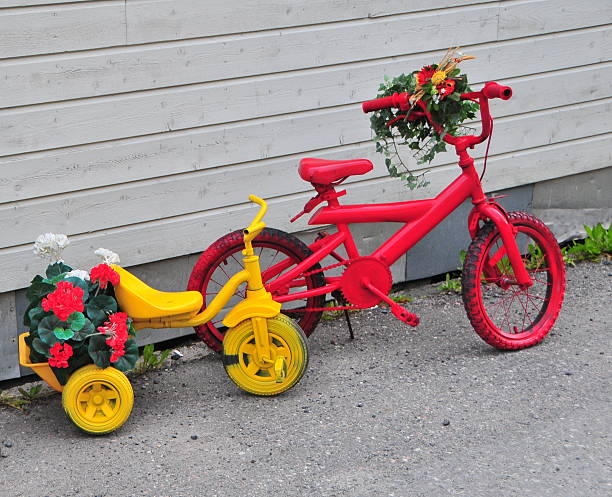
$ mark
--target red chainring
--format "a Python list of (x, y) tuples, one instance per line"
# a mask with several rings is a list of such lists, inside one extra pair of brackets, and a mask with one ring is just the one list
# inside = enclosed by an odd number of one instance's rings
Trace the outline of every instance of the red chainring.
[(388, 294), (392, 286), (392, 276), (388, 266), (375, 257), (368, 256), (364, 257), (360, 257), (351, 261), (341, 277), (340, 284), (340, 288), (343, 295), (347, 301), (356, 306), (363, 308), (373, 307), (380, 303), (381, 298), (373, 293), (362, 285), (362, 277), (367, 276), (370, 282), (382, 292)]

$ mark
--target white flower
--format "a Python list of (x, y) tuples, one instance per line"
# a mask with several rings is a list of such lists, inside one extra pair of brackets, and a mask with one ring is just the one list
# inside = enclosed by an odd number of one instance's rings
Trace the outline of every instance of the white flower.
[(64, 234), (45, 233), (40, 235), (36, 240), (34, 244), (34, 253), (44, 259), (48, 259), (52, 261), (59, 261), (61, 258), (61, 252), (70, 244), (68, 237)]
[(103, 263), (108, 264), (119, 264), (120, 260), (119, 255), (112, 251), (104, 248), (98, 248), (94, 253), (103, 259)]
[(90, 277), (88, 272), (84, 270), (74, 269), (66, 274), (63, 278), (75, 277), (79, 278), (85, 281), (89, 281)]

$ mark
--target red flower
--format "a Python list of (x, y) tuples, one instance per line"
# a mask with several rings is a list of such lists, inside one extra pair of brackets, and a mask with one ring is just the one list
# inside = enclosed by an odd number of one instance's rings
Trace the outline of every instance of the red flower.
[(113, 351), (110, 358), (110, 362), (116, 362), (119, 358), (125, 354), (125, 350), (123, 349), (121, 350)]
[(418, 86), (421, 86), (428, 82), (436, 71), (436, 69), (431, 66), (425, 66), (416, 74)]
[(63, 351), (62, 348), (62, 344), (58, 342), (52, 346), (50, 350), (51, 356), (48, 361), (49, 365), (53, 367), (62, 368), (68, 368), (68, 360), (73, 354), (73, 350), (71, 346), (67, 343), (63, 344)]
[(82, 300), (84, 294), (83, 289), (73, 286), (71, 282), (63, 281), (57, 282), (57, 289), (42, 300), (42, 306), (45, 311), (52, 310), (55, 315), (62, 321), (66, 321), (73, 312), (82, 312), (85, 308)]
[(125, 354), (124, 346), (128, 338), (128, 326), (127, 321), (128, 317), (126, 313), (122, 312), (118, 312), (109, 316), (109, 320), (105, 322), (103, 326), (98, 327), (98, 331), (109, 336), (106, 340), (106, 344), (110, 346), (113, 350), (110, 360), (113, 363)]
[(98, 281), (100, 288), (105, 289), (109, 281), (114, 287), (118, 285), (120, 281), (120, 275), (115, 271), (107, 264), (100, 264), (91, 269), (90, 274), (90, 280), (94, 282)]
[(452, 79), (447, 79), (436, 87), (441, 100), (449, 95), (454, 92), (456, 82)]

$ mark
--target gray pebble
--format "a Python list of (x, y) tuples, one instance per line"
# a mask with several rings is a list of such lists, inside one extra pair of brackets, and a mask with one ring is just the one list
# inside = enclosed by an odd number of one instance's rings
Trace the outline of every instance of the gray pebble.
[(446, 426), (450, 425), (450, 421), (448, 419), (444, 419), (442, 422), (443, 427), (444, 426)]
[(196, 435), (191, 435), (191, 439), (193, 440), (197, 440), (198, 438), (198, 436)]

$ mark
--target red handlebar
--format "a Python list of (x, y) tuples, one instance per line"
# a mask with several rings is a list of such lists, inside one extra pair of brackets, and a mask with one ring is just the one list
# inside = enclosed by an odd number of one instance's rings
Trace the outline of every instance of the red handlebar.
[(507, 100), (511, 98), (512, 94), (512, 89), (508, 86), (504, 86), (500, 85), (495, 82), (487, 82), (481, 92), (487, 99), (499, 98), (503, 100)]
[(362, 107), (364, 113), (370, 112), (387, 108), (395, 107), (402, 108), (408, 104), (408, 93), (395, 93), (390, 96), (363, 102)]
[[(488, 99), (499, 98), (507, 101), (512, 95), (512, 89), (508, 86), (502, 86), (495, 82), (487, 82), (481, 91), (465, 93), (461, 95), (461, 99), (478, 100), (480, 107), (482, 126), (482, 132), (480, 136), (465, 136), (457, 137), (444, 132), (442, 126), (433, 120), (424, 102), (418, 101), (415, 106), (420, 107), (420, 111), (437, 131), (439, 133), (444, 136), (444, 140), (448, 143), (459, 146), (460, 143), (462, 149), (484, 141), (491, 134), (491, 123), (492, 119), (489, 112)], [(387, 108), (395, 107), (404, 110), (410, 109), (409, 100), (410, 95), (406, 92), (402, 93), (396, 93), (390, 96), (363, 102), (362, 109), (366, 113)]]

